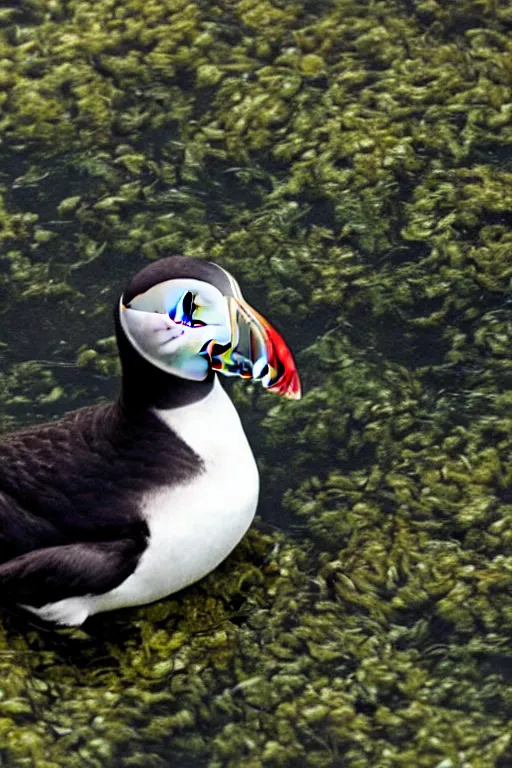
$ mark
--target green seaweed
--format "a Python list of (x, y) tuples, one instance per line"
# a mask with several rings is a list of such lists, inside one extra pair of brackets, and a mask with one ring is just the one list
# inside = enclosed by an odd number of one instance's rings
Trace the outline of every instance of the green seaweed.
[(198, 1), (33, 0), (0, 12), (0, 293), (3, 332), (0, 342), (0, 430), (40, 420), (114, 393), (118, 367), (110, 310), (129, 275), (149, 261), (175, 252), (212, 258), (233, 272), (253, 303), (292, 337), (306, 392), (301, 403), (284, 403), (242, 384), (232, 387), (263, 473), (262, 517), (275, 524), (286, 513), (287, 534), (260, 522), (226, 563), (199, 585), (157, 604), (92, 620), (81, 630), (51, 632), (5, 612), (0, 627), (0, 738), (3, 762), (12, 766), (203, 765), (213, 768), (288, 766), (371, 768), (502, 768), (510, 762), (512, 587), (511, 259), (511, 4), (498, 0), (286, 3), (276, 0)]

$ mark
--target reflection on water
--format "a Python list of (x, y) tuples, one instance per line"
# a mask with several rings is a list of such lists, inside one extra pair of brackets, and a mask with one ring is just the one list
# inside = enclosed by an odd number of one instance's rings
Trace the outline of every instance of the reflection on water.
[(149, 260), (173, 253), (211, 257), (237, 275), (247, 299), (279, 326), (297, 353), (306, 394), (301, 403), (285, 403), (240, 384), (231, 388), (262, 470), (261, 520), (230, 559), (200, 585), (152, 606), (95, 618), (79, 631), (50, 632), (6, 611), (0, 629), (0, 761), (7, 766), (291, 766), (503, 768), (510, 763), (511, 530), (510, 309), (510, 8), (504, 3), (301, 2), (154, 2), (147, 4), (107, 2), (42, 3), (37, 1), (1, 11), (0, 143), (0, 428), (44, 420), (115, 395), (117, 366), (111, 312), (124, 283)]

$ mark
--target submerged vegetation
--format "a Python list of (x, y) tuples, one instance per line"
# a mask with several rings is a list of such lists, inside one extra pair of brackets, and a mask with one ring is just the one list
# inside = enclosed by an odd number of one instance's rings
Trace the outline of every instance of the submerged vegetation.
[[(11, 766), (158, 766), (364, 768), (504, 768), (510, 764), (512, 601), (512, 380), (511, 343), (512, 219), (512, 7), (503, 0), (331, 0), (292, 2), (277, 0), (26, 0), (0, 11), (0, 294), (2, 301), (0, 428), (48, 417), (114, 392), (117, 361), (109, 327), (111, 307), (124, 281), (147, 260), (174, 253), (207, 256), (232, 270), (263, 312), (280, 324), (296, 351), (307, 394), (292, 406), (239, 385), (234, 388), (264, 475), (263, 519), (226, 564), (194, 589), (152, 606), (95, 619), (78, 632), (50, 632), (5, 613), (0, 628), (0, 763)], [(267, 528), (286, 517), (288, 534)]]

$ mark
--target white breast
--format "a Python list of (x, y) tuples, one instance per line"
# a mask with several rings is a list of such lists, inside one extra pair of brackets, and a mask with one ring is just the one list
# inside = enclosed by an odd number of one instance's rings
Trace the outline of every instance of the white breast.
[(183, 485), (165, 487), (147, 495), (143, 500), (142, 511), (147, 521), (150, 533), (149, 543), (134, 573), (115, 589), (104, 594), (69, 598), (39, 608), (25, 607), (45, 619), (68, 625), (81, 624), (89, 615), (118, 608), (143, 604), (162, 598), (195, 582), (218, 566), (236, 546), (248, 529), (255, 514), (258, 499), (259, 485), (257, 466), (236, 410), (216, 377), (215, 385), (208, 396), (198, 403), (167, 411), (156, 411), (159, 418), (179, 435), (204, 461), (204, 471)]
[(180, 408), (156, 412), (159, 417), (185, 441), (204, 462), (204, 471), (186, 484), (164, 488), (147, 495), (143, 503), (143, 513), (147, 520), (150, 533), (149, 545), (143, 554), (136, 570), (124, 583), (109, 593), (95, 598), (94, 613), (118, 607), (145, 603), (161, 598), (197, 581), (215, 568), (236, 546), (249, 527), (256, 511), (259, 488), (259, 479), (255, 460), (235, 409), (217, 377), (212, 392), (200, 402)]

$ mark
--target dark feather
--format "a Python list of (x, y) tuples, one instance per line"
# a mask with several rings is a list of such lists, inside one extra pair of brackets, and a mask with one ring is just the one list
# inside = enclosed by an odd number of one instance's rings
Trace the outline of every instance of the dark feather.
[[(0, 589), (4, 603), (14, 602), (38, 607), (42, 605), (76, 595), (106, 592), (116, 587), (132, 573), (145, 546), (145, 535), (109, 542), (71, 544), (32, 551), (11, 560), (0, 566)], [(143, 523), (139, 526), (143, 534)]]
[(118, 402), (76, 411), (55, 422), (25, 429), (3, 437), (0, 441), (0, 564), (0, 601), (23, 600), (35, 605), (86, 592), (99, 594), (121, 582), (133, 570), (144, 547), (148, 531), (140, 513), (142, 496), (150, 489), (185, 481), (201, 471), (201, 461), (190, 448), (148, 409), (126, 413)]

